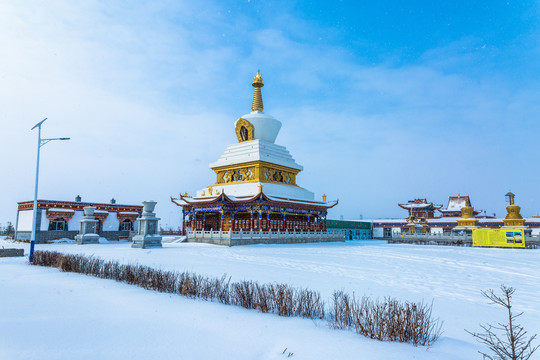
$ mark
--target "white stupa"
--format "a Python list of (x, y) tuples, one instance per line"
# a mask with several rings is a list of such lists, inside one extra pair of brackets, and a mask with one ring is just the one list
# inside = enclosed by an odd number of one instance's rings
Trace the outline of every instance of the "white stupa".
[[(284, 146), (275, 144), (276, 139), (282, 126), (281, 122), (273, 117), (264, 113), (260, 87), (264, 86), (262, 76), (258, 72), (253, 82), (255, 90), (251, 113), (242, 116), (235, 123), (235, 129), (239, 144), (229, 145), (217, 161), (209, 165), (217, 174), (216, 183), (212, 186), (214, 191), (237, 197), (253, 196), (259, 193), (261, 186), (264, 186), (264, 193), (270, 196), (307, 201), (314, 201), (314, 193), (298, 186), (296, 182), (296, 175), (304, 168), (298, 164)], [(197, 197), (213, 196), (208, 191), (208, 187), (197, 192)]]

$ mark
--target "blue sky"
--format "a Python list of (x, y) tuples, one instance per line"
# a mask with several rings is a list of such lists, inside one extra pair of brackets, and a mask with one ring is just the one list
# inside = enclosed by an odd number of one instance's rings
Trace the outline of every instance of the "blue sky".
[(106, 202), (113, 196), (121, 203), (135, 203), (152, 198), (159, 202), (157, 209), (165, 225), (176, 225), (180, 211), (169, 203), (169, 197), (185, 191), (192, 193), (215, 180), (208, 164), (216, 160), (227, 145), (235, 141), (233, 121), (250, 110), (252, 91), (250, 80), (259, 68), (266, 83), (263, 92), (265, 111), (284, 123), (276, 142), (286, 146), (305, 170), (298, 178), (299, 185), (341, 201), (330, 217), (358, 218), (401, 217), (406, 214), (396, 204), (419, 196), (443, 204), (449, 195), (469, 194), (476, 208), (503, 215), (505, 194), (511, 187), (525, 216), (540, 212), (539, 124), (540, 116), (540, 10), (538, 1), (465, 1), (443, 2), (411, 1), (274, 2), (250, 1), (235, 2), (117, 1), (16, 1), (0, 4), (0, 81), (0, 120), (3, 130), (1, 163), (10, 171), (0, 179), (0, 222), (14, 221), (17, 201), (32, 199), (36, 134), (28, 129), (46, 116), (45, 136), (71, 136), (70, 143), (51, 143), (44, 148), (39, 198), (72, 200), (79, 193), (85, 201)]

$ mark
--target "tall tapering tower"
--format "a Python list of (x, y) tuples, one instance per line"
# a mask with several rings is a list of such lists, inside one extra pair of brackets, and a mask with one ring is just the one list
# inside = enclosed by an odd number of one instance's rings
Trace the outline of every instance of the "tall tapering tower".
[(229, 145), (218, 160), (210, 165), (216, 176), (213, 184), (197, 191), (195, 196), (181, 195), (179, 199), (171, 200), (183, 208), (184, 217), (189, 219), (184, 225), (194, 237), (197, 231), (233, 231), (237, 230), (266, 232), (271, 231), (283, 232), (294, 231), (326, 231), (326, 219), (327, 209), (336, 205), (337, 201), (327, 202), (325, 197), (320, 201), (316, 201), (313, 193), (297, 185), (297, 176), (304, 168), (293, 159), (286, 147), (275, 143), (282, 125), (280, 121), (264, 113), (261, 89), (264, 85), (261, 75), (258, 71), (252, 82), (254, 90), (251, 112), (240, 117), (234, 124), (234, 128), (238, 143)]
[(263, 111), (263, 103), (262, 99), (261, 88), (264, 86), (263, 81), (261, 74), (258, 71), (255, 77), (254, 77), (252, 85), (255, 89), (253, 98), (252, 107), (252, 111)]

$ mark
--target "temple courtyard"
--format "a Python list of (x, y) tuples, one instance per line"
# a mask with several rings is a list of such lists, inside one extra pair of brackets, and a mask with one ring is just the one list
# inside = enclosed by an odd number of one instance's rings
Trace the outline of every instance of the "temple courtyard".
[[(479, 323), (493, 323), (505, 320), (503, 309), (489, 304), (480, 294), (481, 289), (498, 288), (501, 283), (515, 288), (514, 309), (525, 313), (520, 320), (530, 334), (540, 333), (540, 297), (539, 250), (477, 248), (388, 244), (382, 241), (355, 241), (293, 245), (259, 245), (227, 247), (204, 244), (167, 242), (166, 238), (161, 249), (132, 249), (130, 242), (115, 242), (78, 246), (70, 243), (38, 244), (35, 249), (86, 254), (127, 263), (137, 263), (168, 270), (188, 271), (219, 277), (226, 274), (234, 280), (248, 279), (263, 282), (282, 282), (319, 291), (328, 302), (333, 291), (342, 289), (357, 296), (367, 295), (374, 298), (388, 296), (403, 300), (433, 302), (433, 314), (444, 322), (442, 338), (430, 348), (371, 340), (349, 331), (329, 329), (326, 322), (276, 316), (210, 302), (188, 299), (181, 296), (159, 293), (124, 284), (27, 264), (27, 258), (0, 258), (0, 359), (147, 359), (151, 358), (232, 359), (358, 359), (479, 359), (478, 350), (486, 350), (463, 330), (479, 331)], [(0, 246), (22, 248), (28, 253), (28, 245), (0, 240)]]

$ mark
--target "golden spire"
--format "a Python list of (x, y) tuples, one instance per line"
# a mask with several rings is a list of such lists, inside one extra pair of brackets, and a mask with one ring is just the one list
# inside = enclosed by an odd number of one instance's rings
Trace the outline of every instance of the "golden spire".
[(252, 105), (252, 111), (263, 111), (263, 104), (261, 92), (261, 87), (263, 87), (264, 86), (262, 77), (260, 73), (259, 74), (259, 70), (253, 80), (252, 86), (255, 88), (254, 93)]

